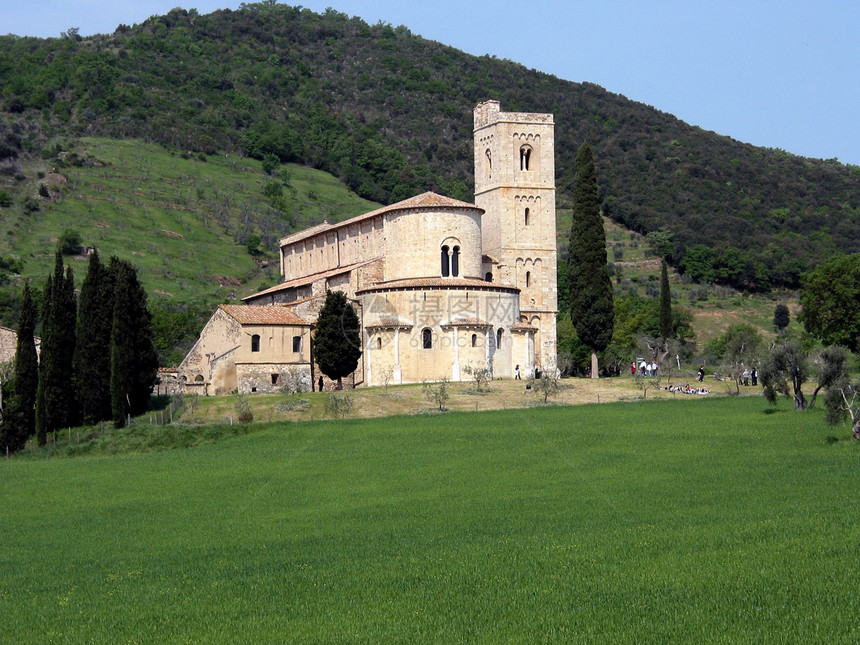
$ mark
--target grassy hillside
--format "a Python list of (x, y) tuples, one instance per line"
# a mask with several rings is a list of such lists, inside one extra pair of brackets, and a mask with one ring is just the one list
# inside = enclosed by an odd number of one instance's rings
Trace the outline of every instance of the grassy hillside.
[(17, 458), (1, 462), (5, 565), (0, 570), (5, 610), (4, 637), (15, 643), (78, 642), (594, 642), (853, 642), (856, 623), (850, 604), (859, 572), (854, 550), (860, 501), (853, 494), (857, 447), (849, 440), (829, 439), (819, 411), (793, 412), (787, 404), (771, 410), (759, 397), (628, 404), (332, 422), (256, 425), (248, 435), (189, 450), (40, 461)]
[(776, 149), (757, 148), (689, 125), (667, 114), (592, 84), (567, 82), (506, 60), (472, 56), (384, 23), (371, 26), (330, 9), (323, 14), (264, 1), (206, 15), (178, 8), (133, 27), (121, 25), (110, 35), (48, 39), (0, 37), (0, 171), (14, 177), (19, 159), (44, 153), (54, 136), (100, 135), (160, 142), (172, 149), (215, 154), (222, 149), (262, 159), (266, 153), (331, 172), (362, 197), (388, 204), (428, 189), (466, 200), (472, 194), (472, 109), (480, 100), (499, 99), (506, 111), (551, 112), (555, 117), (559, 203), (569, 201), (577, 148), (586, 140), (594, 149), (605, 214), (640, 234), (665, 229), (673, 235), (672, 264), (686, 268), (687, 253), (700, 243), (715, 253), (705, 273), (722, 282), (749, 290), (797, 286), (801, 273), (833, 253), (860, 251), (860, 168), (829, 160), (803, 159)]
[[(276, 180), (262, 172), (259, 161), (228, 154), (207, 156), (170, 154), (158, 145), (132, 140), (84, 138), (65, 153), (77, 155), (80, 165), (56, 165), (56, 160), (42, 161), (32, 180), (19, 187), (20, 191), (38, 195), (40, 185), (51, 187), (51, 198), (40, 198), (42, 210), (0, 224), (0, 254), (22, 259), (21, 276), (37, 280), (48, 273), (59, 236), (68, 229), (78, 232), (84, 245), (98, 248), (101, 255), (117, 254), (132, 261), (139, 269), (143, 284), (152, 292), (184, 301), (200, 298), (222, 300), (232, 295), (241, 297), (261, 286), (278, 283), (277, 240), (292, 230), (320, 222), (327, 217), (343, 218), (374, 209), (376, 205), (353, 195), (331, 175), (296, 165), (283, 166), (292, 194), (286, 188), (290, 211), (286, 214), (274, 210), (262, 192), (265, 184)], [(264, 237), (259, 256), (249, 254), (244, 242), (251, 233)], [(85, 271), (84, 257), (78, 277)]]

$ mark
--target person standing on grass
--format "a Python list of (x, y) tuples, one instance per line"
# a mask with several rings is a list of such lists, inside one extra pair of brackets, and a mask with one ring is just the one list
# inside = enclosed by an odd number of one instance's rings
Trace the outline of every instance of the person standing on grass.
[(520, 367), (519, 365), (516, 365), (515, 370), (515, 380), (521, 380)]
[(698, 381), (701, 382), (703, 381), (705, 373), (704, 367), (702, 364), (698, 370)]

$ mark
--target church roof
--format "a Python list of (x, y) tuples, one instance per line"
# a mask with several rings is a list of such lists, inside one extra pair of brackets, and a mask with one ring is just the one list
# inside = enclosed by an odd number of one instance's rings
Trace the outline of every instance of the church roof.
[(323, 279), (346, 273), (365, 265), (375, 260), (373, 257), (372, 259), (359, 262), (349, 265), (334, 268), (326, 271), (305, 275), (282, 283), (251, 295), (242, 298), (243, 301), (251, 300), (259, 297), (291, 288), (308, 284)]
[(447, 197), (429, 191), (402, 201), (356, 216), (335, 224), (324, 223), (282, 238), (280, 242), (282, 247), (331, 229), (341, 228), (385, 214), (403, 210), (411, 210), (420, 209), (429, 210), (443, 208), (467, 209), (484, 213), (483, 209), (473, 204)]
[(218, 307), (241, 324), (284, 325), (308, 326), (311, 324), (298, 316), (292, 311), (281, 306), (228, 305), (223, 304)]
[(474, 278), (414, 278), (412, 279), (401, 279), (378, 283), (372, 286), (360, 289), (356, 293), (358, 294), (371, 291), (393, 289), (438, 288), (467, 289), (476, 289), (509, 292), (519, 292), (519, 288), (506, 286)]

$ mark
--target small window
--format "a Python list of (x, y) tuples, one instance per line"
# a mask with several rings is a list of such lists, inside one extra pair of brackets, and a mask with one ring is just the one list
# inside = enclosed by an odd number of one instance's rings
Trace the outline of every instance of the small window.
[(503, 336), (503, 332), (504, 332), (503, 328), (499, 328), (497, 332), (497, 348), (501, 349), (502, 348)]
[(301, 336), (293, 336), (292, 341), (292, 349), (293, 353), (301, 353)]
[(449, 257), (449, 246), (442, 246), (441, 251), (441, 273), (442, 277), (448, 277), (450, 272)]
[(381, 337), (378, 337), (377, 340), (377, 349), (381, 349), (382, 347), (382, 341)]
[(530, 223), (530, 210), (529, 208), (525, 208), (524, 215), (524, 225), (529, 227)]
[(453, 249), (451, 259), (451, 273), (452, 277), (458, 277), (459, 273), (459, 258), (460, 250), (459, 246), (454, 246)]
[(527, 271), (525, 275), (525, 284), (526, 288), (530, 287), (531, 280), (531, 276), (530, 272)]
[(204, 380), (204, 376), (199, 374), (195, 376), (195, 382), (203, 382)]
[(477, 334), (472, 333), (474, 334), (471, 335), (471, 347), (476, 347), (477, 343)]
[(272, 385), (277, 385), (278, 383), (279, 374), (275, 373), (271, 374), (271, 381)]
[(487, 272), (485, 275), (485, 281), (488, 282), (492, 282), (493, 277), (491, 272)]
[(251, 336), (251, 352), (260, 352), (260, 336), (256, 334)]
[(488, 175), (491, 175), (492, 171), (492, 154), (490, 149), (486, 149), (485, 153), (487, 172)]
[(422, 345), (423, 349), (432, 349), (432, 329), (426, 328), (422, 330)]

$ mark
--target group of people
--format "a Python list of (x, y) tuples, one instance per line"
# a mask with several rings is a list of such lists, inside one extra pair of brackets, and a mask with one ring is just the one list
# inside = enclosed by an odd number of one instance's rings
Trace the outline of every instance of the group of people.
[(758, 378), (758, 373), (755, 367), (751, 369), (744, 369), (744, 370), (741, 376), (741, 383), (745, 386), (750, 386), (748, 385), (756, 386)]
[[(657, 376), (658, 366), (656, 363), (650, 363), (642, 359), (639, 364), (639, 371), (642, 377), (650, 377)], [(630, 363), (631, 376), (636, 376), (637, 367), (635, 361)]]
[(669, 386), (665, 389), (671, 392), (690, 394), (709, 394), (710, 392), (705, 386), (693, 388), (688, 384), (684, 386), (677, 386), (673, 385)]

